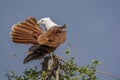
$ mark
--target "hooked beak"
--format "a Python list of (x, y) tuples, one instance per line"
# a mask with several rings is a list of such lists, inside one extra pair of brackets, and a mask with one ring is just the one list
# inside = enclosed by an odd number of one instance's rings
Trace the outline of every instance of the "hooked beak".
[(38, 24), (42, 24), (42, 21), (40, 20), (36, 23)]

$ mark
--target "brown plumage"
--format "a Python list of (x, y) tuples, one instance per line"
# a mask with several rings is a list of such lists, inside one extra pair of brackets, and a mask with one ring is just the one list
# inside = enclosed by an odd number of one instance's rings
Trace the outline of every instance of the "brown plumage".
[(23, 43), (28, 44), (26, 43), (30, 44), (31, 43), (32, 44), (37, 43), (37, 37), (43, 33), (43, 30), (39, 27), (39, 23), (38, 25), (37, 22), (35, 18), (31, 17), (30, 18), (25, 20), (25, 22), (23, 22), (13, 25), (12, 28), (11, 37), (12, 35), (12, 41), (16, 43)]
[(23, 63), (26, 63), (32, 60), (39, 59), (43, 58), (45, 55), (49, 53), (54, 51), (59, 45), (65, 42), (66, 36), (66, 25), (62, 26), (63, 27), (59, 26), (56, 26), (52, 27), (48, 30), (47, 31), (43, 31), (39, 24), (37, 24), (37, 20), (35, 18), (31, 17), (28, 19), (27, 19), (23, 22), (16, 24), (12, 26), (11, 37), (13, 42), (17, 43), (28, 44), (33, 44), (33, 46), (29, 48), (28, 52), (27, 53), (27, 57), (25, 58)]

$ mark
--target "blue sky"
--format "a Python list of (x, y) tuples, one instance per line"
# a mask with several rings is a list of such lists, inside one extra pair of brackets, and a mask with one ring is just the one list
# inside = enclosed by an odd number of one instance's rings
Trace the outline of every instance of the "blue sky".
[[(66, 58), (65, 54), (64, 56), (64, 51), (66, 47), (69, 42), (71, 43), (71, 51), (70, 56), (76, 57), (75, 58), (75, 62), (79, 65), (88, 64), (94, 59), (100, 60), (103, 63), (97, 68), (101, 71), (103, 71), (111, 73), (116, 75), (120, 75), (120, 61), (119, 63), (120, 57), (120, 0), (75, 0), (71, 1), (65, 0), (25, 0), (8, 0), (10, 1), (4, 0), (0, 0), (0, 30), (0, 49), (1, 53), (0, 60), (0, 78), (4, 80), (5, 80), (4, 74), (8, 72), (11, 69), (15, 70), (16, 74), (21, 74), (24, 70), (26, 68), (31, 68), (35, 66), (40, 66), (40, 61), (33, 61), (25, 65), (22, 63), (27, 51), (30, 46), (21, 44), (16, 44), (12, 42), (10, 36), (11, 26), (16, 23), (24, 21), (24, 19), (30, 17), (28, 16), (33, 16), (38, 20), (44, 17), (49, 17), (58, 24), (62, 25), (65, 24), (67, 25), (67, 38), (66, 43), (60, 46), (56, 51), (57, 55), (59, 55), (64, 58)], [(105, 77), (107, 76), (98, 75), (99, 79), (102, 80), (114, 80), (113, 78)], [(19, 57), (15, 57), (14, 54), (18, 56)]]

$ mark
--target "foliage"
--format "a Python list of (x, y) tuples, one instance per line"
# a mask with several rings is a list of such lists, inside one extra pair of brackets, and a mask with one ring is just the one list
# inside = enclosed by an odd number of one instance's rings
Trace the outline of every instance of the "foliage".
[[(94, 60), (93, 59), (92, 64), (86, 65), (79, 67), (75, 64), (73, 60), (75, 59), (73, 58), (69, 58), (71, 59), (66, 62), (62, 62), (64, 61), (60, 60), (61, 62), (59, 74), (59, 80), (81, 80), (79, 79), (84, 80), (97, 80), (96, 73), (96, 67), (100, 62), (96, 60)], [(39, 79), (44, 80), (55, 80), (56, 78), (55, 74), (53, 73), (51, 74), (49, 79), (46, 78), (47, 75), (48, 77), (48, 72), (42, 69), (43, 70), (38, 70), (38, 67), (33, 68), (35, 69), (27, 69), (22, 73), (24, 74), (19, 76), (15, 74), (13, 70), (9, 71), (6, 75), (7, 79), (10, 80), (41, 80)]]
[(81, 80), (79, 79), (84, 80), (97, 80), (96, 73), (96, 66), (100, 63), (96, 60), (95, 60), (91, 63), (93, 64), (86, 65), (79, 67), (73, 62), (74, 58), (71, 58), (70, 60), (66, 62), (66, 66), (65, 64), (64, 67), (61, 68), (60, 76), (60, 80), (65, 80), (63, 79), (68, 80)]
[[(96, 75), (97, 71), (98, 73), (97, 69), (97, 65), (101, 63), (100, 62), (96, 60), (92, 60), (92, 63), (90, 64), (79, 66), (75, 63), (74, 62), (74, 58), (72, 57), (67, 61), (65, 61), (59, 57), (55, 55), (51, 55), (53, 56), (46, 56), (44, 59), (44, 60), (41, 65), (42, 67), (42, 69), (40, 70), (37, 69), (39, 68), (35, 66), (35, 68), (31, 69), (26, 69), (23, 73), (23, 75), (19, 75), (15, 74), (16, 73), (12, 70), (11, 70), (5, 75), (7, 79), (8, 80), (98, 80), (97, 76)], [(120, 80), (120, 78), (119, 78), (116, 76), (112, 75), (108, 73), (105, 73), (101, 72), (102, 74), (110, 76), (119, 80)], [(70, 52), (70, 47), (68, 47), (65, 52), (66, 52), (67, 56)], [(67, 45), (70, 46), (70, 45), (71, 44)]]
[(39, 80), (40, 78), (41, 73), (42, 75), (41, 71), (38, 71), (37, 68), (36, 66), (34, 69), (27, 69), (22, 73), (24, 74), (19, 76), (15, 74), (13, 70), (10, 70), (6, 75), (7, 79), (10, 80)]

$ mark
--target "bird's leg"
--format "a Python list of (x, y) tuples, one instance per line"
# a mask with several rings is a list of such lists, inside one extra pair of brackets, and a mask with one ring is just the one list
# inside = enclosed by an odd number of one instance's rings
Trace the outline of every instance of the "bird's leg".
[(49, 55), (49, 57), (53, 58), (54, 56), (54, 52), (51, 52)]
[(51, 55), (53, 57), (55, 55), (53, 51)]
[(51, 55), (51, 53), (49, 53), (49, 58)]

